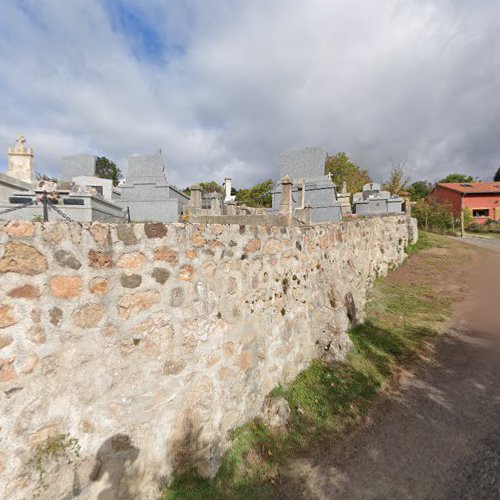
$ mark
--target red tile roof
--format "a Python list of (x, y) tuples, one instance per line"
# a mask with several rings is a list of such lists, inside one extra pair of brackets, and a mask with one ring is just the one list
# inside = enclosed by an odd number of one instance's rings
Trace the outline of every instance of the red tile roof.
[(473, 194), (494, 193), (500, 195), (500, 182), (470, 182), (466, 183), (440, 183), (436, 186), (441, 187), (454, 191), (467, 194)]

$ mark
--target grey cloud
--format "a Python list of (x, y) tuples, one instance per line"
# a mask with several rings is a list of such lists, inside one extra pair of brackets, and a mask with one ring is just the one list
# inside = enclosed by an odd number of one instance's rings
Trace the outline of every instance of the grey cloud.
[(28, 2), (6, 3), (0, 22), (0, 141), (5, 147), (22, 131), (36, 150), (37, 169), (57, 172), (61, 155), (89, 151), (115, 158), (124, 169), (127, 155), (163, 148), (171, 180), (182, 187), (198, 180), (216, 179), (231, 175), (240, 187), (278, 175), (277, 157), (283, 150), (321, 143), (331, 152), (346, 151), (378, 180), (386, 178), (392, 161), (405, 161), (414, 178), (436, 179), (455, 169), (489, 179), (500, 161), (498, 134), (500, 110), (500, 4), (493, 0), (479, 2), (422, 0), (368, 2), (359, 0), (264, 1), (196, 0), (189, 2), (149, 0), (140, 3), (142, 18), (150, 21), (167, 47), (180, 46), (155, 62), (138, 60), (131, 49), (131, 38), (113, 29), (109, 14), (97, 0), (63, 2), (48, 0), (42, 3)]

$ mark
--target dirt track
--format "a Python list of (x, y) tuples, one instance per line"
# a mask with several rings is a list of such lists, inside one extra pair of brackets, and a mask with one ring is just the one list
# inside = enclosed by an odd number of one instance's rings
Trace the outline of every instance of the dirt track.
[(412, 372), (403, 376), (398, 389), (380, 399), (363, 426), (334, 447), (294, 461), (281, 479), (282, 485), (281, 498), (356, 499), (500, 499), (500, 239), (497, 247), (470, 247), (471, 259), (459, 272), (447, 273), (443, 269), (443, 293), (459, 289), (461, 300), (455, 305), (452, 320), (430, 349), (426, 358), (421, 360)]

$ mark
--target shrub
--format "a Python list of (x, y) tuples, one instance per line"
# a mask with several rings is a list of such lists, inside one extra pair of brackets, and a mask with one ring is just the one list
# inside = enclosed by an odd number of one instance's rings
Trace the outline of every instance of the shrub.
[(415, 203), (412, 208), (412, 214), (417, 220), (420, 228), (433, 232), (442, 233), (440, 234), (454, 233), (456, 228), (460, 228), (460, 218), (455, 216), (452, 211), (451, 205), (447, 203), (441, 203), (431, 198), (431, 199), (420, 200)]
[(468, 231), (476, 233), (500, 233), (500, 221), (488, 220), (485, 224), (480, 224), (473, 222), (467, 227)]

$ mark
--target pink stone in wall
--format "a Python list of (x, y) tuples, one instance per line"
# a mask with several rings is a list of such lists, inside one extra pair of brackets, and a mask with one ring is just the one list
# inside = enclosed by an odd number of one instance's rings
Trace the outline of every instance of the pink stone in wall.
[(102, 295), (107, 293), (109, 288), (108, 284), (108, 280), (104, 278), (96, 277), (91, 280), (89, 285), (89, 289), (90, 293), (95, 294)]
[(44, 272), (47, 268), (47, 260), (37, 249), (29, 245), (23, 243), (13, 242), (8, 242), (5, 246), (4, 254), (0, 261), (0, 272), (11, 272), (28, 275), (35, 275)]
[(77, 297), (80, 295), (82, 287), (82, 279), (78, 276), (55, 276), (50, 279), (49, 284), (52, 294), (55, 298), (72, 299)]
[(274, 239), (269, 239), (264, 246), (264, 254), (269, 255), (274, 255), (280, 252), (282, 246), (280, 240), (276, 239), (272, 238)]
[(94, 250), (89, 250), (88, 254), (89, 262), (89, 266), (93, 268), (100, 269), (107, 269), (112, 267), (112, 254), (109, 252), (102, 252)]
[(195, 232), (191, 234), (189, 239), (191, 244), (195, 247), (201, 247), (205, 245), (206, 244), (206, 240), (203, 236), (203, 235), (197, 232)]
[(173, 265), (177, 264), (178, 260), (178, 252), (175, 251), (166, 246), (162, 246), (154, 249), (154, 257), (156, 261), (164, 261), (168, 263)]
[(185, 252), (185, 257), (191, 260), (197, 257), (197, 251), (194, 249), (186, 249)]
[(34, 227), (33, 223), (26, 221), (13, 221), (6, 224), (5, 231), (10, 237), (27, 238), (32, 237), (34, 233)]
[(120, 268), (135, 269), (142, 267), (145, 261), (145, 257), (142, 253), (138, 252), (131, 252), (121, 256), (116, 265)]
[(259, 251), (261, 247), (261, 240), (257, 238), (255, 239), (251, 239), (249, 240), (243, 250), (247, 253)]
[(35, 299), (40, 296), (40, 292), (38, 288), (34, 286), (30, 285), (24, 285), (15, 288), (8, 292), (8, 296), (12, 298), (18, 298)]
[(189, 264), (182, 267), (179, 273), (179, 278), (184, 281), (191, 281), (192, 278), (194, 273), (194, 268), (193, 266)]
[(90, 232), (96, 243), (101, 244), (105, 243), (108, 239), (109, 225), (98, 222), (93, 222), (90, 227)]
[(32, 373), (39, 361), (39, 357), (36, 354), (29, 356), (27, 360), (25, 362), (22, 368), (22, 372), (26, 374)]
[(6, 382), (11, 380), (16, 377), (16, 373), (13, 366), (12, 366), (16, 358), (15, 356), (11, 356), (11, 357), (0, 359), (0, 382)]
[(15, 317), (13, 313), (13, 309), (11, 305), (0, 305), (0, 328), (5, 328), (14, 324), (17, 323), (17, 319)]
[(118, 304), (118, 308), (119, 316), (123, 319), (128, 319), (131, 315), (142, 311), (148, 309), (160, 301), (160, 296), (158, 292), (154, 290), (149, 291), (133, 293), (122, 296)]
[(95, 303), (90, 303), (82, 306), (75, 311), (72, 316), (74, 324), (82, 328), (92, 328), (97, 326), (104, 316), (106, 309), (104, 305)]

